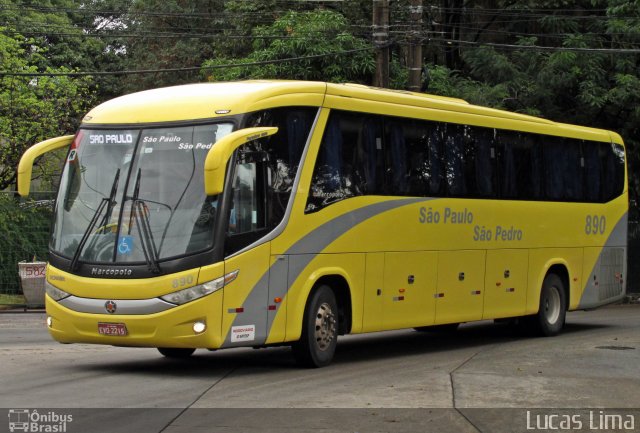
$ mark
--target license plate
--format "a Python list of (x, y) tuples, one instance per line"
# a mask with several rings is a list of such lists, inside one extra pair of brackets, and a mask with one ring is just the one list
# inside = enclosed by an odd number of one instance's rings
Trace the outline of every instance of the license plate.
[(129, 335), (125, 323), (109, 323), (99, 322), (98, 325), (98, 333), (102, 335), (111, 336), (124, 336)]

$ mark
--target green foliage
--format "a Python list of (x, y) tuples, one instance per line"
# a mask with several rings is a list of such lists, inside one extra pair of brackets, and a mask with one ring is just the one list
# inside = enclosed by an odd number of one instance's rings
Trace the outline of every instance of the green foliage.
[[(270, 25), (257, 27), (252, 32), (256, 38), (253, 47), (253, 51), (243, 58), (234, 58), (218, 57), (204, 63), (202, 72), (208, 81), (221, 81), (251, 78), (270, 78), (316, 80), (340, 82), (349, 81), (366, 81), (374, 71), (375, 63), (372, 51), (366, 49), (370, 46), (367, 41), (355, 37), (347, 31), (348, 22), (340, 13), (327, 10), (316, 10), (308, 12), (290, 11)], [(220, 68), (220, 66), (275, 61), (290, 58), (302, 58), (297, 61), (257, 65)], [(346, 51), (355, 51), (347, 55), (326, 55)], [(213, 66), (217, 69), (206, 69)]]
[[(0, 75), (0, 191), (14, 185), (16, 178), (16, 170), (20, 157), (28, 147), (42, 140), (72, 132), (76, 129), (81, 116), (92, 102), (91, 82), (89, 78), (77, 79), (66, 77), (27, 77)], [(0, 27), (0, 62), (6, 70), (14, 72), (38, 72), (38, 64), (46, 63), (43, 52), (28, 52), (20, 46), (19, 41), (3, 34)], [(66, 72), (69, 68), (45, 68), (49, 72)]]
[[(111, 20), (119, 24), (110, 32), (114, 34), (121, 52), (125, 53), (120, 66), (125, 70), (150, 70), (197, 67), (206, 59), (213, 57), (215, 49), (223, 34), (222, 30), (227, 26), (223, 0), (130, 0), (94, 0), (99, 3), (110, 5), (121, 13)], [(154, 74), (125, 75), (120, 81), (119, 94), (151, 88), (187, 83), (197, 80), (197, 71)], [(130, 37), (118, 39), (117, 35), (124, 32)]]
[[(573, 2), (558, 0), (512, 0), (500, 2), (492, 17), (480, 12), (478, 18), (487, 25), (465, 24), (475, 27), (476, 34), (464, 34), (466, 40), (487, 41), (486, 46), (460, 47), (460, 61), (453, 64), (457, 69), (455, 73), (446, 67), (431, 67), (431, 84), (430, 91), (444, 95), (461, 97), (472, 102), (545, 117), (557, 121), (598, 127), (615, 131), (621, 134), (627, 146), (631, 198), (637, 200), (640, 187), (640, 110), (640, 55), (615, 51), (627, 48), (637, 49), (640, 43), (640, 2), (636, 0), (580, 0)], [(469, 16), (473, 16), (473, 9), (480, 11), (483, 2), (466, 2)], [(520, 49), (501, 49), (500, 44), (521, 45)], [(631, 206), (632, 218), (639, 219), (638, 206)], [(560, 47), (552, 50), (530, 49), (533, 46)], [(610, 49), (611, 54), (593, 49)], [(458, 32), (464, 32), (464, 22)]]
[(47, 245), (49, 234), (49, 228), (52, 214), (51, 207), (51, 201), (31, 201), (20, 202), (13, 198), (11, 194), (3, 193), (0, 197), (0, 241), (3, 246), (3, 252), (0, 256), (0, 290), (4, 293), (19, 293), (20, 284), (17, 265), (19, 261), (46, 260), (47, 256)]
[(463, 77), (443, 66), (435, 65), (428, 66), (430, 80), (429, 81), (428, 93), (444, 96), (457, 97), (474, 104), (494, 107), (499, 108), (503, 107), (508, 95), (506, 88), (501, 84), (493, 85), (476, 81)]

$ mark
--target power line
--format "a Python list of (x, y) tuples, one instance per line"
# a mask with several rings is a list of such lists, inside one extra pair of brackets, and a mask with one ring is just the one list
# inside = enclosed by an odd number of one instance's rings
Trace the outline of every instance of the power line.
[(455, 45), (477, 47), (488, 47), (513, 50), (526, 50), (539, 51), (562, 52), (581, 52), (590, 53), (613, 54), (640, 54), (640, 49), (606, 48), (594, 48), (572, 47), (557, 47), (530, 45), (507, 44), (489, 43), (469, 41), (440, 38), (427, 38), (424, 39), (433, 42), (438, 42), (442, 44), (441, 46), (450, 46)]
[[(20, 6), (0, 6), (0, 11), (4, 10), (9, 11), (18, 11), (22, 13), (29, 11), (47, 13), (65, 13), (89, 15), (112, 15), (135, 16), (166, 17), (189, 18), (213, 18), (214, 14), (207, 12), (198, 13), (196, 12), (162, 12), (138, 11), (130, 9), (122, 10), (106, 10), (77, 8), (65, 8), (22, 5)], [(228, 15), (233, 17), (244, 16), (263, 16), (265, 12), (258, 10), (254, 12), (245, 11), (240, 13), (234, 12), (221, 11), (215, 13), (215, 18)], [(343, 0), (297, 0), (296, 3), (336, 3), (343, 2)], [(290, 9), (270, 9), (269, 13), (286, 13)], [(285, 1), (280, 3), (288, 5), (292, 1)], [(255, 0), (247, 0), (252, 3)]]
[(188, 72), (226, 68), (256, 66), (291, 62), (352, 54), (359, 52), (372, 51), (381, 48), (371, 46), (368, 47), (324, 54), (313, 55), (271, 60), (242, 63), (201, 66), (194, 67), (136, 70), (112, 71), (89, 71), (67, 72), (12, 72), (0, 71), (0, 76), (29, 77), (51, 77), (64, 76), (69, 77), (94, 76), (110, 76), (177, 72)]
[[(111, 39), (126, 38), (142, 39), (147, 38), (160, 38), (213, 39), (256, 40), (286, 40), (307, 39), (311, 37), (324, 37), (335, 34), (332, 32), (319, 32), (307, 33), (303, 36), (248, 35), (221, 33), (206, 33), (166, 32), (157, 32), (123, 33), (104, 34), (92, 33), (41, 32), (13, 30), (1, 30), (0, 33), (16, 36), (45, 37), (70, 37)], [(351, 35), (357, 36), (360, 34), (351, 33)]]

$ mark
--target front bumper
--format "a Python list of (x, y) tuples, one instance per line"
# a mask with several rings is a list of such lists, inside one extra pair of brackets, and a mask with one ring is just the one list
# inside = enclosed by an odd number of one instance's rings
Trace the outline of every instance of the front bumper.
[[(212, 349), (219, 348), (224, 340), (221, 334), (223, 306), (223, 289), (199, 299), (158, 313), (134, 315), (130, 314), (103, 314), (79, 312), (66, 307), (46, 296), (46, 311), (51, 320), (49, 331), (54, 339), (62, 343), (83, 343), (138, 347), (204, 348)], [(98, 333), (98, 322), (107, 323), (124, 323), (129, 333), (125, 336), (106, 336)], [(198, 320), (206, 323), (206, 330), (198, 334), (194, 332), (193, 326)]]

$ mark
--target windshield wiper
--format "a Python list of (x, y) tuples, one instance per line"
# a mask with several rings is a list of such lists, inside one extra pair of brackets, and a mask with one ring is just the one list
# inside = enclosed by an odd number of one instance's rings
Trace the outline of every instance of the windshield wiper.
[(109, 197), (103, 197), (98, 207), (94, 213), (91, 220), (80, 241), (72, 259), (70, 265), (71, 271), (77, 271), (80, 256), (84, 247), (99, 219), (103, 209), (108, 208), (103, 221), (107, 221), (113, 208), (114, 201), (113, 200), (116, 193), (120, 173), (120, 169), (118, 169), (115, 175)]
[(139, 198), (139, 193), (141, 177), (141, 168), (138, 171), (134, 188), (134, 193), (132, 197), (132, 212), (135, 216), (136, 223), (141, 236), (141, 244), (146, 263), (150, 271), (157, 274), (161, 272), (159, 264), (159, 256), (152, 232), (149, 220), (149, 214), (148, 207), (144, 201)]

